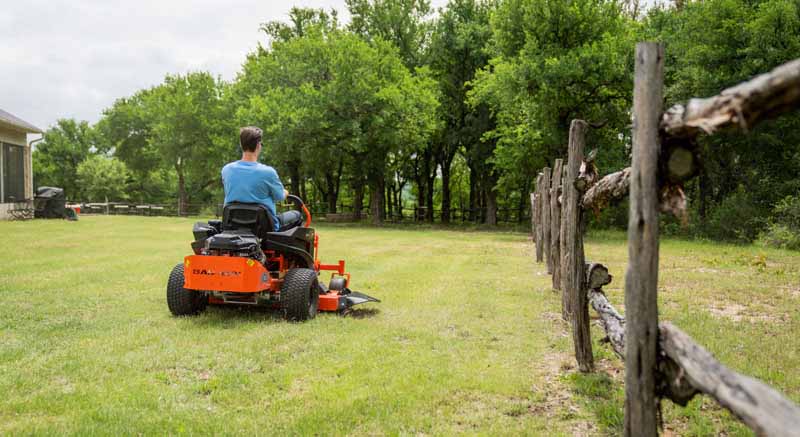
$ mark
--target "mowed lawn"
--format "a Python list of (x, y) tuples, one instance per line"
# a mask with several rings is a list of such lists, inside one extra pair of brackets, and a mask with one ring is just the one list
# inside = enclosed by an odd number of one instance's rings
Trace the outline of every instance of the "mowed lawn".
[[(197, 318), (172, 318), (165, 303), (165, 285), (170, 269), (190, 251), (192, 219), (83, 216), (79, 222), (53, 221), (0, 222), (4, 251), (0, 269), (0, 434), (307, 434), (326, 435), (469, 434), (588, 435), (619, 432), (622, 415), (622, 363), (600, 341), (600, 331), (593, 327), (597, 373), (588, 376), (576, 375), (567, 325), (560, 321), (560, 300), (541, 264), (533, 264), (531, 244), (526, 234), (392, 227), (380, 228), (319, 225), (322, 261), (332, 262), (344, 257), (353, 276), (352, 288), (383, 299), (381, 303), (365, 305), (348, 318), (326, 313), (307, 323), (288, 323), (270, 311), (212, 307)], [(796, 401), (800, 400), (800, 256), (795, 252), (667, 240), (662, 244), (660, 292), (662, 320), (671, 320), (695, 337), (727, 365), (770, 383)], [(665, 427), (681, 434), (748, 433), (735, 420), (709, 400), (697, 399), (687, 409), (665, 407)], [(621, 304), (627, 248), (622, 233), (594, 235), (587, 244), (587, 258), (607, 263), (616, 279), (606, 291), (614, 303)]]

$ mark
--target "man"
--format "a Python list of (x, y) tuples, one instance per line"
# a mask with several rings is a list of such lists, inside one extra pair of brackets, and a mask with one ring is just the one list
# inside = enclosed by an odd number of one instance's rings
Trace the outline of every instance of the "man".
[(240, 145), (242, 149), (242, 159), (226, 164), (221, 172), (225, 194), (224, 202), (226, 205), (232, 202), (259, 203), (265, 207), (272, 219), (275, 231), (288, 229), (298, 225), (302, 222), (302, 215), (297, 211), (290, 211), (280, 214), (276, 214), (275, 203), (284, 200), (288, 195), (275, 169), (271, 167), (257, 162), (262, 149), (262, 130), (253, 126), (240, 128)]

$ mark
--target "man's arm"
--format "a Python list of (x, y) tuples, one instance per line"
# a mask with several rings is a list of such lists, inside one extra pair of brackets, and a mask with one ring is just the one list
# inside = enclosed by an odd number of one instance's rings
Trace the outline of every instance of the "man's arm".
[(270, 171), (266, 180), (268, 186), (269, 192), (274, 202), (278, 202), (282, 201), (288, 196), (288, 191), (284, 187), (277, 173), (274, 169), (270, 168)]

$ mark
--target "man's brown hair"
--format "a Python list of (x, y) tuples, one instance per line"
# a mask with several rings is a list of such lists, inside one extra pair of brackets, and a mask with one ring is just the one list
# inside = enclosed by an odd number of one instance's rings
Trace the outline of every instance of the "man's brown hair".
[(253, 126), (249, 126), (247, 127), (242, 127), (240, 130), (240, 144), (243, 151), (253, 152), (256, 150), (258, 143), (260, 143), (262, 139), (262, 131), (260, 128)]

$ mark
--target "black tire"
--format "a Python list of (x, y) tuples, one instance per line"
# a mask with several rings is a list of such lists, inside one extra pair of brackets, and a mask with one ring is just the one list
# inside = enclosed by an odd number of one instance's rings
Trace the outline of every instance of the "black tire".
[(317, 275), (315, 271), (311, 269), (299, 268), (289, 270), (285, 276), (281, 291), (281, 306), (285, 312), (287, 320), (302, 321), (313, 319), (316, 315), (318, 311), (319, 299), (319, 289)]
[(330, 279), (329, 288), (331, 290), (342, 291), (345, 289), (346, 285), (346, 278), (342, 277), (335, 277)]
[(170, 312), (176, 316), (183, 316), (196, 315), (205, 310), (209, 299), (205, 293), (192, 290), (183, 289), (184, 279), (184, 266), (182, 263), (175, 266), (170, 274), (167, 286), (167, 301)]

